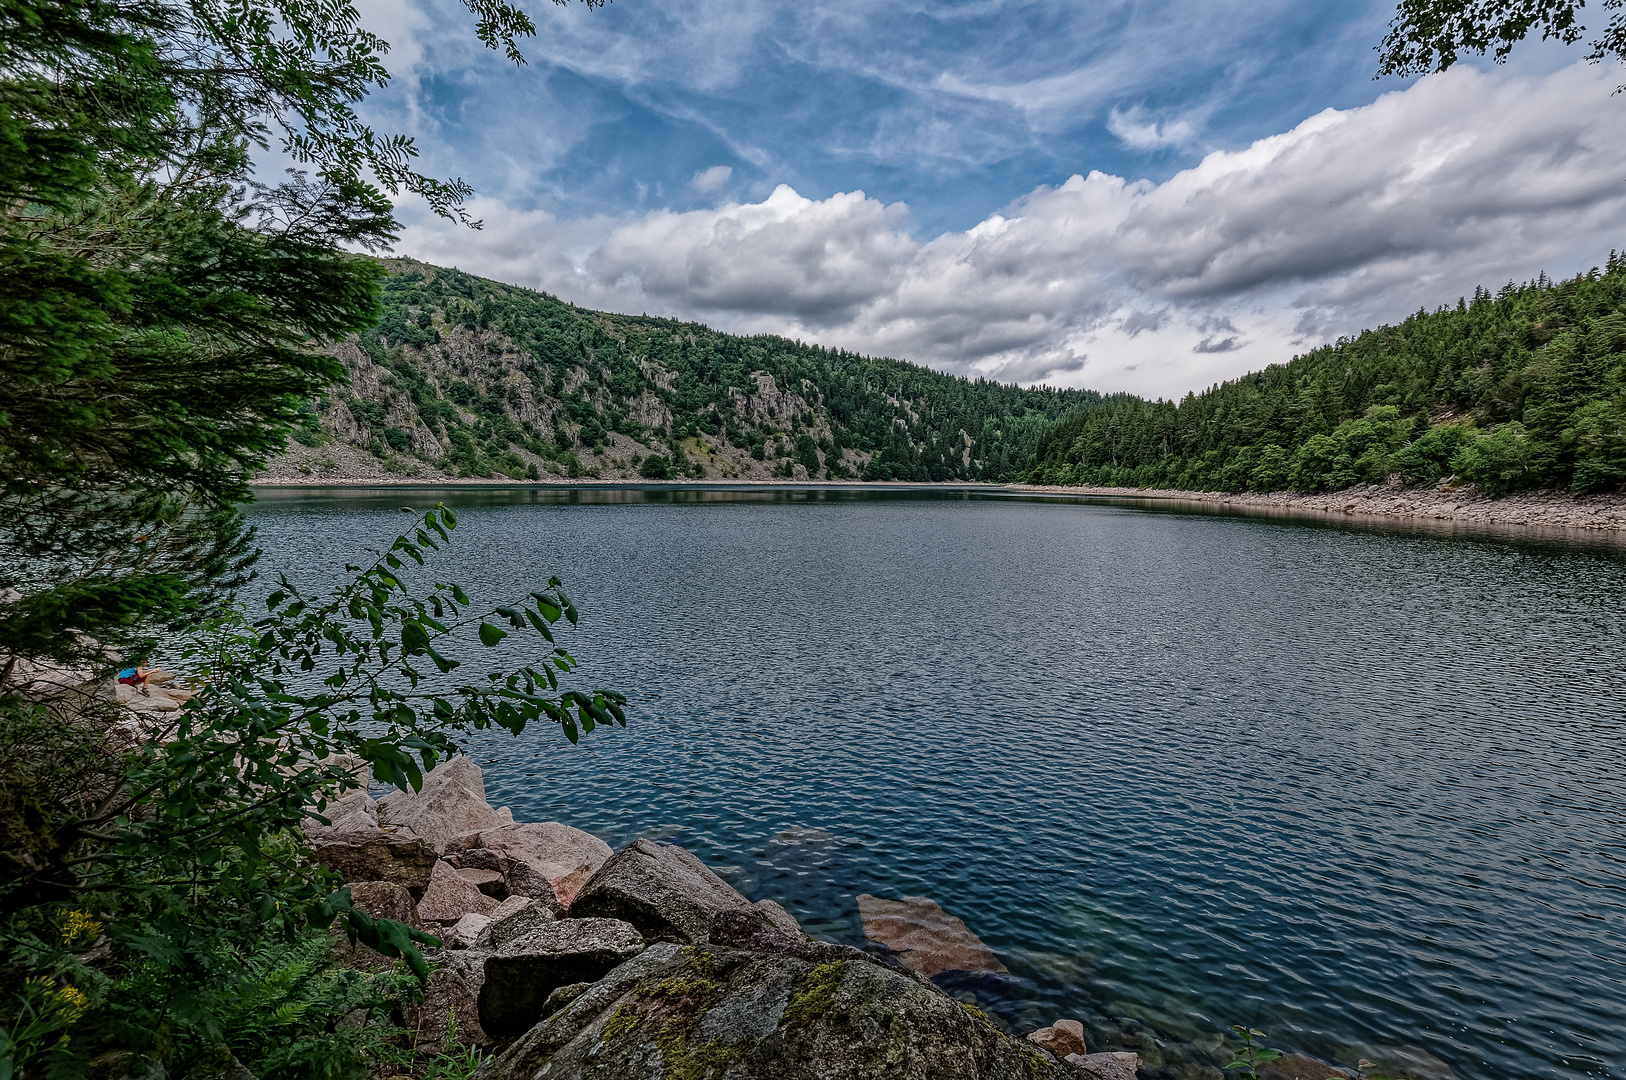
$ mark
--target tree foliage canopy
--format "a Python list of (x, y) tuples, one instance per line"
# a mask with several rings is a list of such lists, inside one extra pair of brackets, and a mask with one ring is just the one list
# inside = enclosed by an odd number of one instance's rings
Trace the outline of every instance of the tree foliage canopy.
[(1626, 61), (1626, 0), (1601, 0), (1599, 7), (1612, 13), (1601, 29), (1590, 30), (1579, 20), (1586, 0), (1401, 0), (1387, 35), (1378, 48), (1381, 56), (1379, 74), (1414, 75), (1449, 69), (1464, 53), (1493, 56), (1497, 63), (1504, 62), (1515, 44), (1539, 31), (1541, 38), (1574, 45), (1593, 33), (1588, 58), (1596, 62), (1608, 58)]
[(1483, 288), (1454, 308), (1418, 313), (1399, 324), (1362, 333), (1175, 402), (1126, 398), (1066, 418), (1044, 432), (1028, 475), (1039, 482), (1208, 490), (1332, 490), (1364, 482), (1433, 483), (1454, 475), (1494, 491), (1564, 487), (1585, 493), (1626, 486), (1626, 259), (1612, 257), (1607, 268), (1556, 283), (1543, 277), (1520, 286), (1510, 283), (1494, 296)]

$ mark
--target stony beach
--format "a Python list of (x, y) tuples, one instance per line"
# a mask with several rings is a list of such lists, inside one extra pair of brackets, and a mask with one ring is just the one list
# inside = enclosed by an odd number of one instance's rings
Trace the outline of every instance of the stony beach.
[(1615, 532), (1626, 529), (1626, 493), (1579, 495), (1566, 492), (1528, 492), (1492, 497), (1472, 487), (1427, 489), (1382, 485), (1362, 485), (1332, 492), (1311, 494), (1288, 491), (1269, 493), (1231, 493), (1129, 488), (1011, 485), (1006, 490), (1051, 494), (1114, 497), (1272, 513), (1332, 517), (1451, 522), (1479, 526), (1518, 526)]

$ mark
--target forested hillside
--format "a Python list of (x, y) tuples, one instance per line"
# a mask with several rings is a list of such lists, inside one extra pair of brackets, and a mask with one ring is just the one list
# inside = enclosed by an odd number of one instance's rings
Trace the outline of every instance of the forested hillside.
[(670, 319), (615, 315), (584, 310), (544, 294), (406, 260), (389, 260), (381, 322), (338, 349), (352, 382), (313, 405), (299, 447), (272, 468), (315, 476), (340, 470), (335, 444), (367, 450), (384, 471), (404, 476), (547, 478), (852, 478), (925, 481), (1014, 479), (1032, 458), (1041, 432), (1066, 413), (1100, 404), (1094, 392), (1022, 388), (949, 376), (900, 361), (869, 358), (771, 336), (741, 337)]
[(1065, 418), (1044, 433), (1028, 477), (1036, 482), (1209, 490), (1333, 490), (1358, 483), (1471, 481), (1492, 492), (1563, 487), (1582, 492), (1617, 490), (1626, 482), (1626, 256), (1612, 255), (1606, 268), (1558, 282), (1542, 278), (1492, 294), (1482, 289), (1470, 300), (1359, 335), (1175, 402), (1123, 397)]

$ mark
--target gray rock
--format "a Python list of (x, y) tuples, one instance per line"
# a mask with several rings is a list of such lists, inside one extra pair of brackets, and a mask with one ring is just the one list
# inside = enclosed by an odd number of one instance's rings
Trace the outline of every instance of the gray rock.
[(613, 919), (572, 919), (545, 924), (498, 947), (484, 962), (484, 981), (478, 996), (480, 1020), (485, 1030), (497, 1037), (520, 1034), (536, 1022), (549, 995), (555, 988), (579, 982), (593, 982), (645, 949), (645, 941), (632, 925)]
[(490, 949), (476, 947), (466, 950), (447, 950), (442, 953), (439, 960), (440, 966), (456, 973), (477, 997), (484, 984), (484, 963), (492, 954)]
[(480, 948), (499, 949), (513, 941), (523, 937), (545, 925), (558, 921), (555, 915), (544, 905), (532, 902), (498, 920), (494, 912), (492, 923), (480, 936), (476, 943)]
[(574, 1001), (595, 985), (591, 982), (581, 982), (555, 988), (549, 995), (541, 1011), (540, 1018), (547, 1018)]
[[(406, 888), (392, 882), (372, 881), (353, 883), (349, 886), (354, 907), (376, 919), (390, 919), (404, 923), (416, 929), (423, 929), (412, 896)], [(336, 924), (330, 933), (333, 959), (341, 966), (359, 970), (386, 970), (396, 966), (396, 959), (386, 956), (359, 942), (351, 943), (342, 925)]]
[(1345, 1080), (1351, 1076), (1349, 1072), (1310, 1056), (1300, 1053), (1287, 1053), (1270, 1062), (1262, 1062), (1258, 1069), (1261, 1080), (1330, 1080), (1334, 1078)]
[(440, 937), (446, 949), (467, 949), (477, 944), (484, 933), (492, 923), (492, 919), (484, 915), (470, 912), (460, 919)]
[(353, 906), (376, 919), (388, 919), (401, 922), (421, 930), (423, 925), (410, 892), (402, 885), (387, 881), (365, 881), (353, 883), (349, 886)]
[(1063, 1060), (1099, 1080), (1136, 1080), (1136, 1072), (1140, 1065), (1139, 1055), (1131, 1052), (1107, 1052), (1085, 1055), (1078, 1054), (1070, 1055)]
[(206, 1051), (186, 1074), (186, 1080), (257, 1080), (254, 1073), (242, 1064), (227, 1047), (222, 1046)]
[[(456, 969), (443, 966), (433, 971), (424, 987), (422, 1001), (413, 1010), (414, 1046), (422, 1053), (433, 1054), (442, 1051), (453, 1052), (457, 1045), (487, 1046), (491, 1042), (479, 1023), (476, 995)], [(454, 1016), (456, 1025), (455, 1046), (448, 1037)]]
[(1062, 1074), (1065, 1068), (1037, 1048), (999, 1033), (979, 1012), (895, 971), (857, 959), (820, 964), (785, 955), (661, 942), (611, 972), (559, 1011), (545, 1018), (475, 1073), (476, 1080), (527, 1080), (544, 1074), (551, 1080), (629, 1080), (688, 1075), (747, 1080), (1035, 1080)]
[(647, 939), (694, 943), (707, 943), (714, 917), (725, 910), (757, 914), (750, 903), (687, 850), (639, 839), (612, 856), (580, 891), (571, 907), (571, 915), (623, 919), (639, 929)]
[(506, 898), (508, 894), (504, 877), (500, 872), (481, 868), (459, 867), (456, 871), (459, 877), (487, 895), (499, 900)]

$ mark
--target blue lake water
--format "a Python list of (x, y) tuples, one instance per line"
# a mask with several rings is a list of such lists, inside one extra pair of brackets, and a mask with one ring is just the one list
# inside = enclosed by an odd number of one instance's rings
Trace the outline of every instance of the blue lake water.
[(615, 686), (631, 699), (631, 727), (593, 733), (571, 748), (554, 728), (472, 742), (492, 799), (524, 820), (562, 820), (620, 845), (641, 834), (688, 846), (749, 896), (778, 898), (817, 936), (863, 945), (855, 896), (926, 895), (963, 920), (999, 954), (1012, 976), (941, 978), (1016, 1030), (1070, 1015), (1085, 1020), (1092, 1049), (1137, 1048), (1151, 1077), (1218, 1078), (1219, 1034), (1233, 1022), (1265, 1029), (1269, 1044), (1352, 1065), (1360, 1056), (1425, 1077), (1626, 1077), (1626, 553), (1609, 545), (1260, 518), (954, 490), (599, 491), (475, 489), (263, 492), (251, 512), (267, 553), (261, 569), (320, 583), (406, 523), (398, 507), (445, 501), (460, 513), (455, 543), (433, 572), (493, 601), (559, 574), (584, 614), (568, 645), (584, 663), (582, 684)]

